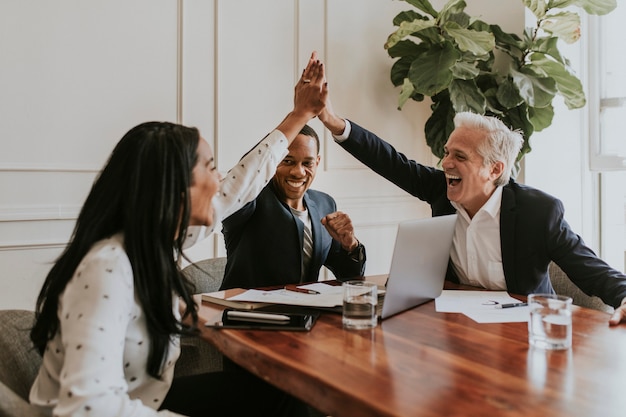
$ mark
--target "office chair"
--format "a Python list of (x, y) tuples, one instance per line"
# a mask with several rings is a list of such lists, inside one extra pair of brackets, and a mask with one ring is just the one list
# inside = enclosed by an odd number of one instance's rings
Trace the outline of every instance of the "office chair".
[(28, 402), (29, 391), (41, 365), (42, 358), (33, 346), (28, 334), (34, 322), (34, 312), (25, 310), (0, 310), (0, 417), (22, 417), (26, 416), (43, 417), (44, 414)]
[(573, 304), (588, 308), (599, 310), (612, 314), (614, 310), (611, 306), (605, 304), (599, 297), (593, 296), (589, 296), (579, 289), (555, 263), (551, 262), (549, 266), (549, 271), (550, 279), (556, 293), (560, 295), (564, 295), (572, 297)]
[[(187, 336), (181, 337), (181, 355), (175, 366), (175, 377), (211, 372), (220, 371), (223, 369), (223, 356), (215, 347), (197, 337)], [(199, 261), (184, 268), (183, 272), (192, 282), (195, 286), (195, 293), (213, 292), (218, 291), (223, 279), (226, 262), (226, 257), (219, 257)], [(199, 323), (200, 327), (204, 323)]]

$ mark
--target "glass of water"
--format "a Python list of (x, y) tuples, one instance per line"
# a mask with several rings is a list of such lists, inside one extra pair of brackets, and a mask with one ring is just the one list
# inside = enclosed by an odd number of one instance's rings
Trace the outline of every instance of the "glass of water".
[(528, 304), (530, 308), (529, 333), (529, 344), (534, 347), (544, 349), (551, 350), (570, 349), (572, 342), (572, 315), (571, 311), (572, 299), (571, 297), (553, 294), (530, 294), (528, 297)]
[(343, 327), (349, 329), (369, 329), (377, 326), (377, 318), (376, 309), (378, 300), (377, 295), (377, 285), (371, 282), (354, 280), (343, 283), (343, 314), (342, 319)]

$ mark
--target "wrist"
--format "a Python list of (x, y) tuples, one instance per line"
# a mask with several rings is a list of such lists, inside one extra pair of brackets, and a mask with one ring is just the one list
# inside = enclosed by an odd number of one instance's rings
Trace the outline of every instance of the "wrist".
[(342, 247), (345, 251), (352, 255), (355, 251), (356, 252), (360, 245), (360, 242), (355, 238), (352, 244), (347, 247)]
[(345, 120), (341, 118), (336, 116), (332, 116), (326, 121), (322, 120), (326, 127), (332, 134), (336, 136), (340, 136), (344, 133), (346, 126)]
[(356, 239), (356, 244), (352, 250), (346, 250), (347, 253), (350, 259), (355, 262), (359, 262), (361, 263), (365, 262), (365, 253), (364, 246), (360, 244), (361, 243), (357, 240)]

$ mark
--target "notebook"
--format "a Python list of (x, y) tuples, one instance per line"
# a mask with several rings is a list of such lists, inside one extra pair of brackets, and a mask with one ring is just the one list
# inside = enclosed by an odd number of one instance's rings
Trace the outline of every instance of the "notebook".
[(380, 318), (383, 320), (401, 312), (436, 298), (442, 292), (450, 254), (457, 215), (451, 215), (405, 221), (399, 224), (388, 278)]

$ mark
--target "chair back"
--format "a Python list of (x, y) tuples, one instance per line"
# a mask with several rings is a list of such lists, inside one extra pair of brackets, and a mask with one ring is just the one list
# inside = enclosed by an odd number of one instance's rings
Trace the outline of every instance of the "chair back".
[(216, 258), (205, 259), (189, 265), (183, 269), (183, 273), (193, 282), (196, 288), (196, 293), (202, 293), (218, 291), (223, 279), (226, 265), (227, 257), (218, 257)]
[(34, 323), (35, 315), (33, 311), (21, 310), (0, 310), (0, 417), (35, 416), (43, 415), (38, 409), (28, 403), (29, 392), (41, 365), (42, 359), (39, 353), (33, 346), (29, 336), (30, 329)]
[[(175, 377), (179, 377), (203, 373), (219, 371), (223, 370), (223, 356), (214, 346), (196, 337), (189, 337), (185, 336), (181, 338), (181, 354), (175, 366)], [(218, 291), (223, 279), (226, 262), (226, 257), (219, 257), (199, 261), (184, 268), (183, 272), (192, 282), (196, 288), (196, 293), (213, 292)]]
[(599, 297), (587, 295), (574, 284), (569, 278), (553, 261), (549, 266), (549, 273), (551, 282), (554, 289), (557, 294), (564, 295), (572, 297), (573, 304), (588, 308), (599, 310), (609, 313), (613, 313), (614, 309), (610, 306), (605, 304)]

